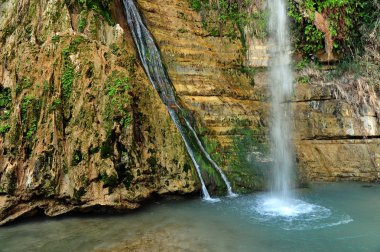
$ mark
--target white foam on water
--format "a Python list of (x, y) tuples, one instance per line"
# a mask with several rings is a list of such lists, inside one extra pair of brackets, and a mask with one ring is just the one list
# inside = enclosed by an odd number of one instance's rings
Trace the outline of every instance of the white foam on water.
[(202, 201), (204, 201), (210, 203), (214, 203), (222, 201), (218, 198), (204, 197), (203, 196)]
[(276, 216), (285, 217), (296, 217), (302, 215), (311, 214), (317, 212), (322, 212), (326, 214), (330, 211), (326, 208), (311, 204), (298, 199), (282, 199), (278, 197), (272, 196), (270, 197), (259, 197), (255, 206), (255, 210), (260, 214), (266, 216), (278, 217)]
[(292, 198), (284, 199), (271, 193), (262, 193), (249, 196), (245, 196), (227, 200), (226, 203), (237, 211), (245, 218), (255, 224), (261, 224), (265, 226), (276, 227), (285, 230), (311, 230), (329, 228), (350, 223), (354, 220), (348, 215), (337, 209), (330, 209), (315, 202), (311, 199), (300, 199)]
[(323, 206), (305, 201), (300, 199), (290, 198), (285, 199), (269, 194), (262, 194), (255, 197), (250, 209), (252, 218), (261, 222), (267, 225), (273, 226), (273, 225), (285, 230), (305, 230), (320, 229), (351, 223), (353, 220), (350, 216), (337, 211), (333, 211)]

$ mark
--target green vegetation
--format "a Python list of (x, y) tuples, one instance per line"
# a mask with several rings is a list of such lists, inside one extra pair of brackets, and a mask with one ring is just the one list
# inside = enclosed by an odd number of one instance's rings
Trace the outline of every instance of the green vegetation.
[(9, 88), (4, 88), (0, 87), (0, 122), (3, 121), (4, 121), (10, 118), (12, 101), (11, 93), (11, 89)]
[(105, 143), (104, 141), (100, 147), (101, 158), (104, 159), (111, 157), (113, 155), (113, 151), (112, 142), (109, 138)]
[(29, 88), (33, 85), (33, 81), (28, 78), (29, 77), (25, 77), (23, 78), (19, 81), (17, 82), (16, 87), (16, 95), (17, 95), (21, 94), (22, 90), (24, 90)]
[(105, 172), (102, 172), (100, 175), (100, 179), (103, 183), (103, 187), (109, 189), (109, 193), (112, 193), (114, 188), (116, 188), (118, 186), (119, 182), (118, 183), (118, 178), (117, 174), (113, 174), (109, 175)]
[(50, 110), (53, 111), (60, 107), (62, 103), (61, 99), (57, 98), (55, 99), (54, 99), (51, 106), (50, 105)]
[(87, 25), (87, 21), (86, 18), (81, 17), (79, 20), (78, 28), (79, 32), (83, 32)]
[(185, 33), (190, 32), (188, 30), (184, 28), (182, 28), (178, 29), (178, 32), (181, 33)]
[[(249, 0), (219, 0), (215, 1), (207, 0), (188, 0), (191, 8), (201, 13), (203, 27), (209, 32), (211, 36), (227, 36), (231, 39), (239, 38), (242, 42), (243, 46), (243, 50), (246, 50), (246, 41), (244, 29), (248, 26), (253, 29), (250, 31), (258, 38), (267, 38), (267, 18), (268, 14), (266, 10), (261, 10), (262, 1), (257, 1), (253, 3)], [(257, 11), (252, 12), (249, 10), (252, 4), (256, 6)]]
[(364, 24), (370, 22), (372, 8), (371, 10), (372, 1), (340, 0), (329, 0), (323, 1), (309, 0), (303, 1), (289, 0), (289, 15), (293, 20), (293, 29), (296, 40), (297, 49), (307, 55), (314, 55), (320, 50), (324, 48), (325, 43), (324, 38), (324, 34), (318, 30), (314, 23), (315, 19), (315, 12), (320, 13), (329, 23), (329, 30), (334, 42), (333, 47), (335, 52), (342, 53), (353, 51), (357, 48), (361, 36), (359, 28)]
[(124, 73), (115, 71), (107, 78), (105, 85), (105, 92), (108, 98), (108, 101), (105, 107), (104, 115), (106, 119), (106, 130), (109, 134), (114, 122), (118, 123), (124, 127), (128, 127), (132, 121), (130, 113), (127, 111), (129, 103), (129, 96), (128, 92), (130, 88), (130, 84), (129, 79)]
[(118, 51), (119, 51), (119, 47), (114, 43), (113, 42), (110, 46), (110, 47), (112, 54), (117, 55)]
[(189, 0), (190, 6), (193, 10), (201, 12), (205, 14), (202, 19), (204, 28), (209, 31), (212, 36), (220, 36), (224, 34), (228, 36), (233, 39), (240, 37), (242, 38), (244, 35), (242, 31), (244, 26), (249, 22), (249, 18), (248, 12), (245, 11), (248, 6), (250, 1), (226, 0), (211, 1), (209, 0)]
[(61, 80), (62, 96), (64, 102), (66, 103), (69, 99), (71, 97), (72, 87), (74, 82), (75, 76), (75, 71), (73, 63), (71, 62), (70, 55), (71, 55), (78, 52), (78, 48), (80, 44), (81, 43), (82, 43), (84, 39), (82, 36), (77, 37), (71, 41), (70, 45), (62, 50), (63, 65), (62, 72)]
[(58, 43), (60, 40), (60, 36), (58, 35), (54, 35), (52, 38), (52, 42), (54, 43)]
[(86, 193), (86, 191), (84, 187), (80, 187), (78, 190), (74, 188), (74, 192), (73, 197), (75, 200), (80, 201), (81, 197)]
[(70, 7), (71, 6), (75, 5), (80, 7), (81, 9), (86, 11), (91, 10), (93, 11), (104, 18), (110, 25), (114, 25), (115, 23), (112, 18), (111, 15), (109, 5), (110, 5), (112, 1), (110, 0), (65, 0), (67, 5)]
[(228, 165), (232, 171), (231, 174), (232, 180), (236, 184), (242, 194), (246, 189), (248, 193), (251, 189), (259, 190), (263, 189), (265, 182), (265, 173), (269, 168), (269, 162), (264, 160), (269, 152), (269, 146), (266, 141), (266, 140), (257, 135), (257, 130), (253, 130), (249, 128), (243, 128), (238, 131), (242, 134), (234, 138), (232, 149), (228, 161)]
[(9, 131), (11, 127), (9, 124), (4, 124), (6, 125), (0, 125), (0, 134), (3, 135)]
[(32, 95), (25, 95), (22, 100), (21, 105), (21, 117), (23, 124), (23, 132), (24, 132), (23, 136), (28, 140), (31, 145), (34, 139), (34, 136), (37, 130), (38, 122), (40, 114), (41, 106), (41, 101)]
[(73, 154), (71, 165), (73, 166), (77, 166), (83, 159), (83, 156), (81, 151), (79, 150), (75, 150)]

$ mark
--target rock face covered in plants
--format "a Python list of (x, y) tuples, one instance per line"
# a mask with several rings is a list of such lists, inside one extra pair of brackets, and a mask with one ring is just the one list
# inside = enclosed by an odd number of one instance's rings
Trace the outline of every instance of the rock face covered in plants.
[[(0, 222), (4, 223), (20, 216), (42, 210), (48, 215), (56, 215), (75, 210), (122, 209), (135, 209), (145, 200), (155, 195), (199, 193), (198, 181), (179, 134), (140, 65), (122, 11), (121, 1), (65, 1), (5, 0), (0, 5), (0, 163)], [(267, 83), (266, 70), (245, 57), (254, 57), (256, 48), (265, 51), (265, 13), (258, 12), (264, 1), (252, 1), (252, 5), (247, 5), (246, 1), (166, 0), (136, 0), (141, 12), (161, 51), (164, 63), (178, 96), (188, 113), (209, 153), (222, 168), (230, 180), (235, 191), (246, 192), (263, 188), (264, 178), (270, 164), (267, 135), (270, 97), (266, 90)], [(380, 131), (376, 106), (378, 90), (366, 85), (370, 78), (364, 77), (358, 81), (348, 74), (337, 84), (333, 75), (330, 80), (320, 77), (329, 75), (324, 70), (301, 67), (297, 74), (297, 91), (292, 101), (295, 107), (295, 140), (300, 179), (305, 181), (346, 180), (373, 181), (380, 178)], [(209, 190), (223, 194), (223, 184), (219, 176), (198, 156)], [(361, 90), (362, 96), (354, 96), (352, 90)]]
[(1, 1), (0, 35), (1, 39), (0, 66), (0, 124), (1, 128), (0, 143), (0, 224), (26, 214), (43, 211), (48, 215), (56, 215), (78, 209), (110, 208), (115, 209), (135, 209), (143, 201), (155, 195), (168, 194), (189, 194), (199, 189), (181, 138), (155, 91), (137, 62), (133, 45), (125, 26), (121, 8), (114, 3), (110, 8), (118, 24), (109, 22), (99, 9), (90, 9), (73, 2), (55, 1), (9, 1)]

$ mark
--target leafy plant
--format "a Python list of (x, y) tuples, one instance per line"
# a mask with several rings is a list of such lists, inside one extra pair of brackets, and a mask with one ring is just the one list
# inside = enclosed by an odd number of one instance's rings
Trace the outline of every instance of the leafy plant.
[(253, 3), (249, 0), (218, 0), (214, 1), (210, 0), (188, 0), (189, 4), (192, 9), (201, 13), (203, 27), (208, 31), (211, 36), (227, 36), (231, 39), (240, 39), (243, 45), (243, 51), (247, 50), (246, 49), (245, 26), (253, 27), (252, 31), (255, 36), (259, 38), (265, 38), (267, 35), (266, 29), (267, 23), (267, 11), (263, 10), (254, 11), (254, 12), (249, 11), (251, 4), (260, 4), (255, 2)]
[(117, 174), (113, 174), (109, 175), (105, 172), (104, 172), (100, 174), (100, 179), (103, 183), (103, 187), (109, 189), (109, 193), (112, 193), (113, 189), (117, 187), (119, 182), (118, 183), (118, 178)]
[(60, 40), (60, 36), (58, 35), (54, 35), (52, 38), (52, 42), (54, 43), (58, 43)]
[(315, 12), (319, 13), (329, 22), (329, 31), (334, 42), (333, 47), (335, 52), (342, 53), (350, 50), (357, 44), (358, 39), (361, 35), (358, 28), (364, 22), (368, 19), (368, 6), (370, 1), (342, 0), (328, 0), (324, 1), (310, 0), (301, 1), (293, 0), (288, 0), (289, 4), (289, 10), (288, 14), (292, 18), (293, 24), (294, 37), (299, 38), (296, 42), (297, 49), (304, 53), (306, 55), (314, 55), (320, 50), (324, 48), (324, 34), (314, 25), (315, 17)]
[(0, 125), (0, 134), (3, 135), (9, 131), (11, 127), (9, 124), (5, 124), (7, 125)]
[[(110, 101), (106, 104), (105, 113), (105, 117), (108, 124), (112, 122), (118, 122), (121, 126), (127, 127), (131, 122), (131, 116), (127, 110), (127, 106), (129, 103), (129, 97), (128, 92), (130, 88), (129, 83), (129, 77), (125, 76), (124, 73), (114, 71), (109, 77), (106, 82), (106, 94)], [(107, 131), (109, 131), (110, 125), (108, 125)]]
[[(75, 3), (85, 10), (92, 10), (104, 18), (110, 25), (114, 25), (115, 23), (112, 18), (111, 15), (109, 7), (111, 0), (75, 0)], [(70, 5), (70, 2), (66, 4)], [(65, 0), (68, 1), (70, 0)]]
[(85, 28), (87, 25), (87, 20), (84, 18), (80, 18), (79, 22), (78, 27), (79, 32), (83, 32)]

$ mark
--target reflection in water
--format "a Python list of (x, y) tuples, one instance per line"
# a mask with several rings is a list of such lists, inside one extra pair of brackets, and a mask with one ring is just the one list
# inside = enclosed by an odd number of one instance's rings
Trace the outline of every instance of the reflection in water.
[(280, 201), (272, 200), (265, 203), (259, 201), (267, 199), (267, 194), (261, 193), (231, 198), (223, 198), (220, 202), (210, 203), (199, 199), (182, 201), (160, 202), (130, 214), (110, 216), (98, 215), (52, 219), (45, 218), (0, 228), (0, 251), (8, 252), (27, 251), (163, 251), (270, 251), (371, 251), (380, 251), (380, 217), (378, 213), (380, 206), (380, 186), (376, 185), (370, 188), (364, 188), (359, 184), (322, 184), (297, 192), (300, 196), (299, 200), (291, 202), (294, 208), (278, 212), (273, 209), (273, 205), (282, 205)]

